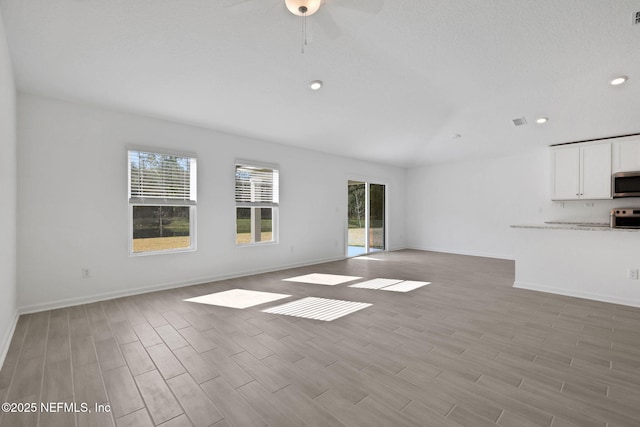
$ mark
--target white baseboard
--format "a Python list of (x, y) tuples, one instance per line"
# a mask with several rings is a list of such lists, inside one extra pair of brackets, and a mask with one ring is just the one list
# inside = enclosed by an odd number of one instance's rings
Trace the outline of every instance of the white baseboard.
[(515, 259), (513, 255), (480, 252), (461, 250), (454, 250), (446, 248), (433, 247), (427, 246), (416, 246), (410, 245), (406, 247), (409, 249), (438, 252), (452, 254), (482, 257), (500, 259), (513, 260)]
[(12, 323), (5, 333), (3, 337), (0, 338), (0, 369), (3, 365), (10, 346), (12, 338), (14, 334), (17, 323), (19, 316), (18, 310), (14, 311)]
[(344, 256), (313, 260), (299, 263), (285, 264), (262, 269), (250, 270), (215, 276), (197, 278), (185, 281), (176, 282), (172, 282), (104, 293), (90, 295), (81, 297), (59, 300), (51, 302), (22, 306), (18, 310), (18, 314), (24, 314), (33, 313), (85, 304), (117, 298), (157, 291), (182, 287), (202, 284), (235, 278), (277, 271), (335, 261), (343, 260)]
[(579, 298), (593, 300), (603, 302), (635, 307), (640, 307), (640, 300), (636, 300), (612, 296), (579, 291), (542, 285), (536, 283), (519, 281), (515, 281), (513, 287), (516, 288), (542, 292), (555, 294)]

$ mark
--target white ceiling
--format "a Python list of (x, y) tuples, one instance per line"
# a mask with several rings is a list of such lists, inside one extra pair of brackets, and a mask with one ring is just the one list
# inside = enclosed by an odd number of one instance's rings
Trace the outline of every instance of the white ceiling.
[[(318, 13), (308, 18), (309, 44), (301, 54), (301, 19), (287, 12), (283, 0), (0, 0), (18, 88), (22, 91), (128, 111), (290, 145), (406, 167), (483, 156), (496, 156), (551, 144), (640, 132), (640, 25), (632, 25), (635, 12), (640, 10), (639, 0), (326, 0)], [(621, 73), (631, 77), (625, 85), (613, 88), (607, 81)], [(308, 89), (309, 81), (321, 78), (326, 84), (318, 93)], [(516, 128), (511, 119), (524, 116), (530, 124)], [(550, 118), (546, 125), (536, 125), (533, 120), (542, 115)]]

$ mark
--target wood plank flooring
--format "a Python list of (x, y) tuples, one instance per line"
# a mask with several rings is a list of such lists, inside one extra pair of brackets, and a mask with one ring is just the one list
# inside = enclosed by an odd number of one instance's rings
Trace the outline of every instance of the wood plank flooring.
[[(147, 294), (21, 316), (0, 376), (0, 403), (53, 402), (86, 403), (93, 412), (61, 412), (0, 413), (0, 426), (164, 426), (519, 426), (640, 426), (640, 309), (512, 288), (515, 267), (512, 261), (406, 250)], [(370, 303), (374, 305), (331, 322), (264, 313), (260, 310), (308, 296)], [(333, 286), (287, 282), (282, 279), (311, 273), (321, 273), (432, 282), (427, 286), (405, 293), (347, 287), (350, 283)], [(290, 294), (291, 298), (242, 310), (187, 302), (183, 299), (236, 288)], [(110, 412), (94, 412), (95, 405), (110, 405)]]

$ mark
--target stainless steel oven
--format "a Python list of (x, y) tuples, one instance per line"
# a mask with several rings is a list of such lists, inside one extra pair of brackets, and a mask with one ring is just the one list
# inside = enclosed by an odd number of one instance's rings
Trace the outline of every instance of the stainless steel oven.
[(611, 210), (610, 216), (611, 220), (611, 227), (616, 228), (627, 228), (640, 229), (640, 208), (616, 208)]

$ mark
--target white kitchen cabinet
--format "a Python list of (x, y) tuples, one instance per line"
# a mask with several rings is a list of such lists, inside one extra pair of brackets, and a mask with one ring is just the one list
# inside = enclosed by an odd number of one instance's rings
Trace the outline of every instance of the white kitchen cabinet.
[(551, 179), (552, 187), (552, 200), (565, 200), (578, 199), (580, 190), (580, 148), (572, 145), (557, 147), (551, 147), (551, 164), (552, 175)]
[(552, 200), (604, 199), (612, 198), (611, 185), (612, 164), (611, 159), (611, 142), (600, 142), (596, 143), (585, 143), (551, 147), (552, 179)]
[(633, 136), (631, 137), (627, 137), (621, 138), (613, 142), (613, 156), (612, 173), (636, 171), (640, 171), (640, 136)]

